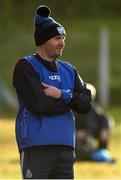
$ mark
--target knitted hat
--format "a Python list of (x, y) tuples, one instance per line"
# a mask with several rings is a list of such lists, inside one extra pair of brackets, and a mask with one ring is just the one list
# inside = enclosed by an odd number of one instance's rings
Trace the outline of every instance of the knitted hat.
[(36, 46), (38, 46), (44, 43), (53, 37), (59, 35), (64, 35), (65, 37), (65, 31), (63, 26), (62, 26), (51, 18), (50, 15), (51, 11), (47, 6), (43, 5), (41, 6), (39, 6), (36, 11), (35, 22), (35, 28), (34, 37)]

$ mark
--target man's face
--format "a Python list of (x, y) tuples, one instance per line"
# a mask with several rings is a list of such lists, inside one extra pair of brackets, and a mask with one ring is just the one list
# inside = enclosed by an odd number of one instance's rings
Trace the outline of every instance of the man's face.
[(63, 54), (62, 53), (62, 52), (65, 45), (65, 37), (61, 35), (58, 35), (52, 38), (42, 45), (42, 49), (43, 47), (44, 52), (47, 56), (49, 58), (53, 60), (54, 60)]

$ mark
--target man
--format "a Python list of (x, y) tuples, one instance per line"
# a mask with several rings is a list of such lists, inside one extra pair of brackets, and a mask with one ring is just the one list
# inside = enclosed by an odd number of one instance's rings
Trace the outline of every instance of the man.
[(91, 90), (92, 98), (92, 104), (90, 112), (89, 112), (86, 114), (79, 114), (75, 113), (76, 122), (77, 134), (76, 153), (77, 160), (87, 160), (102, 161), (106, 161), (111, 162), (112, 160), (111, 156), (108, 150), (108, 144), (111, 130), (114, 124), (114, 120), (110, 116), (106, 114), (100, 106), (95, 102), (96, 94), (96, 90), (94, 86), (90, 84), (87, 84), (87, 88)]
[(71, 65), (58, 59), (62, 54), (65, 43), (65, 36), (66, 36), (64, 28), (50, 17), (50, 9), (46, 6), (41, 6), (37, 8), (35, 20), (35, 28), (34, 37), (37, 48), (36, 54), (24, 57), (18, 61), (15, 67), (13, 75), (13, 84), (16, 89), (17, 94), (20, 107), (17, 117), (16, 124), (16, 137), (18, 146), (20, 153), (22, 174), (24, 178), (41, 179), (73, 179), (73, 165), (74, 159), (73, 152), (75, 145), (75, 128), (74, 117), (71, 111), (72, 109), (79, 113), (85, 113), (89, 111), (91, 107), (90, 100), (91, 102), (91, 94), (79, 76), (75, 68)]

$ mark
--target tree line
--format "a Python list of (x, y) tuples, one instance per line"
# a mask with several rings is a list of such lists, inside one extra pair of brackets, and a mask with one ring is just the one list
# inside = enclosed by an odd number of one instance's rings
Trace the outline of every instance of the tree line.
[(102, 16), (104, 17), (117, 16), (121, 16), (121, 0), (76, 0), (60, 0), (62, 1), (54, 0), (9, 0), (0, 0), (0, 13), (1, 17), (5, 17), (5, 16), (9, 18), (10, 17), (15, 18), (20, 17), (24, 18), (33, 17), (35, 11), (37, 6), (43, 4), (45, 4), (49, 6), (52, 10), (54, 15), (60, 17), (70, 17), (98, 17)]

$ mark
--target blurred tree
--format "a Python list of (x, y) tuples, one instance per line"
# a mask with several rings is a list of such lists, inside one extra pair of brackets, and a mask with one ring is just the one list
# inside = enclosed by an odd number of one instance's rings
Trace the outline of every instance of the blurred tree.
[(45, 4), (49, 6), (53, 10), (53, 15), (58, 17), (75, 17), (80, 16), (85, 17), (96, 16), (94, 17), (101, 16), (120, 16), (121, 14), (121, 0), (86, 0), (84, 1), (80, 0), (74, 1), (76, 0), (63, 0), (59, 1), (55, 0), (51, 1), (52, 0), (32, 0), (34, 1), (26, 0), (0, 0), (0, 14), (2, 14), (7, 17), (6, 18), (10, 16), (13, 16), (13, 18), (20, 17), (25, 17), (25, 19), (32, 16), (34, 11), (38, 5)]
[(2, 19), (5, 20), (5, 19), (8, 20), (6, 19), (11, 18), (12, 19), (13, 14), (14, 10), (13, 12), (14, 8), (14, 4), (13, 1), (7, 0), (3, 0), (5, 1), (1, 0), (0, 3), (0, 11), (1, 13), (0, 14), (2, 15)]

